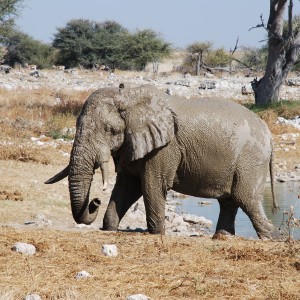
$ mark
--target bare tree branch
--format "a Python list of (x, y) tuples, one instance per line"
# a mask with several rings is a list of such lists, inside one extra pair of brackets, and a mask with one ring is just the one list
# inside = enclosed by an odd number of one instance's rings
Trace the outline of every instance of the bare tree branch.
[(293, 37), (293, 0), (290, 0), (290, 2), (288, 8), (288, 37), (291, 38)]
[(253, 29), (260, 28), (264, 28), (268, 33), (269, 37), (273, 37), (280, 41), (284, 41), (284, 39), (282, 35), (278, 34), (275, 32), (273, 32), (270, 28), (269, 30), (269, 26), (265, 26), (265, 25), (262, 14), (260, 16), (261, 22), (262, 23), (250, 28), (249, 31)]
[(238, 36), (236, 41), (235, 46), (233, 50), (230, 49), (231, 55), (232, 56), (238, 48), (239, 36)]
[(264, 23), (263, 16), (261, 13), (260, 17), (261, 23), (255, 26), (250, 28), (248, 31), (250, 31), (257, 28), (261, 28), (261, 27), (265, 29), (267, 32), (268, 30)]

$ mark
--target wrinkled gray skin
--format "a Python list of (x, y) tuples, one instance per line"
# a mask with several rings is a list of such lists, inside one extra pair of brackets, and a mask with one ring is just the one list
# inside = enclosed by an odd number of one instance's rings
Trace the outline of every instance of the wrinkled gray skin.
[(129, 89), (104, 88), (94, 92), (87, 100), (77, 121), (77, 129), (69, 165), (61, 172), (50, 179), (45, 183), (53, 183), (69, 175), (69, 187), (73, 217), (77, 223), (91, 224), (95, 219), (101, 200), (93, 199), (89, 204), (89, 192), (95, 168), (101, 167), (104, 189), (107, 184), (108, 162), (112, 154), (116, 166), (117, 178), (103, 222), (103, 230), (117, 230), (120, 221), (133, 203), (143, 196), (145, 204), (148, 229), (150, 233), (161, 233), (164, 229), (166, 191), (172, 189), (178, 192), (198, 197), (217, 198), (220, 205), (220, 212), (216, 230), (235, 234), (235, 217), (239, 207), (248, 215), (259, 237), (277, 239), (280, 235), (278, 231), (268, 220), (261, 205), (266, 177), (272, 164), (272, 138), (267, 126), (253, 113), (241, 105), (226, 100), (208, 99), (190, 100), (168, 96), (150, 85)]

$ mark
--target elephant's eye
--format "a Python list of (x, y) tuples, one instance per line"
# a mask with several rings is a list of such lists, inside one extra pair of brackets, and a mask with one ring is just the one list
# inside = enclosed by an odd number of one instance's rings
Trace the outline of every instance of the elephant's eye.
[(112, 133), (110, 134), (114, 135), (118, 133), (118, 129), (117, 131), (113, 126), (112, 128), (109, 124), (105, 124), (104, 127), (105, 134), (106, 133)]

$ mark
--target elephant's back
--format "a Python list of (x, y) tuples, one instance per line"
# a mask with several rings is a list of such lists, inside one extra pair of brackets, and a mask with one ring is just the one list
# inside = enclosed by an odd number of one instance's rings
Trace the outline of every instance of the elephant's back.
[(235, 132), (238, 128), (243, 127), (245, 130), (247, 126), (250, 131), (249, 134), (257, 135), (258, 139), (260, 134), (265, 134), (270, 136), (269, 130), (266, 124), (254, 113), (245, 107), (230, 100), (215, 98), (205, 98), (193, 100), (178, 98), (175, 97), (169, 100), (170, 105), (178, 117), (178, 123), (182, 126), (188, 126), (190, 130), (194, 129), (199, 130), (199, 126), (205, 128), (209, 128), (210, 133), (221, 131), (224, 135), (224, 132), (229, 134), (233, 131)]
[[(214, 160), (216, 156), (222, 157), (230, 161), (236, 161), (243, 151), (251, 153), (252, 159), (256, 162), (269, 159), (272, 148), (272, 136), (266, 124), (253, 112), (241, 105), (229, 100), (208, 98), (193, 100), (174, 98), (169, 103), (177, 115), (178, 121), (178, 126), (177, 139), (181, 145), (191, 145), (191, 148), (195, 150), (195, 155), (199, 157), (204, 155), (209, 159)], [(257, 154), (253, 154), (256, 150)]]

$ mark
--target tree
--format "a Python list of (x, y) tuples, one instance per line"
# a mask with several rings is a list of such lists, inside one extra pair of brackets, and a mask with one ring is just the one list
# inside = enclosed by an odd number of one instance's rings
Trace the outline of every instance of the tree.
[(212, 68), (219, 67), (227, 67), (230, 62), (230, 57), (228, 53), (229, 52), (226, 52), (224, 48), (218, 48), (218, 49), (210, 51), (209, 52), (206, 60), (206, 64), (210, 67)]
[[(12, 31), (14, 27), (14, 21), (15, 17), (17, 17), (22, 4), (23, 0), (1, 0), (0, 5), (0, 45), (4, 46), (3, 45), (9, 38), (10, 34)], [(0, 49), (0, 58), (4, 57), (2, 56), (7, 52), (3, 49)]]
[(76, 19), (68, 22), (66, 27), (60, 28), (58, 30), (54, 37), (53, 46), (59, 50), (58, 63), (65, 65), (68, 67), (75, 67), (79, 65), (89, 68), (96, 64), (105, 64), (113, 66), (117, 64), (118, 58), (119, 44), (123, 36), (127, 33), (126, 29), (116, 22), (112, 21), (108, 21), (101, 23), (83, 19)]
[(5, 56), (5, 63), (14, 66), (15, 64), (19, 64), (23, 65), (27, 63), (30, 64), (34, 64), (38, 66), (38, 68), (44, 68), (53, 65), (54, 61), (54, 51), (52, 47), (46, 44), (36, 40), (24, 33), (19, 31), (13, 31), (10, 36), (9, 40), (5, 41), (4, 45), (6, 46), (7, 52)]
[[(300, 52), (300, 35), (299, 24), (295, 29), (293, 26), (293, 0), (270, 0), (270, 11), (267, 25), (266, 27), (261, 16), (261, 23), (255, 27), (262, 27), (266, 29), (268, 34), (268, 54), (267, 63), (264, 76), (260, 80), (254, 79), (252, 82), (252, 86), (255, 96), (255, 103), (259, 105), (263, 105), (265, 104), (279, 101), (279, 91), (289, 72), (292, 68), (297, 60)], [(286, 31), (284, 31), (284, 23), (283, 18), (287, 5), (288, 3), (288, 17)]]
[(191, 57), (193, 62), (195, 59), (196, 61), (196, 74), (197, 76), (201, 73), (200, 72), (204, 65), (204, 54), (209, 52), (212, 48), (212, 43), (210, 42), (195, 42), (187, 47), (187, 51)]
[(124, 45), (126, 53), (126, 59), (133, 62), (134, 68), (141, 70), (143, 70), (148, 62), (153, 62), (153, 71), (156, 72), (158, 71), (158, 64), (162, 58), (166, 57), (170, 54), (171, 50), (171, 45), (163, 40), (163, 39), (159, 34), (154, 31), (150, 29), (145, 29), (143, 30), (139, 30), (135, 33), (128, 36), (126, 41)]

